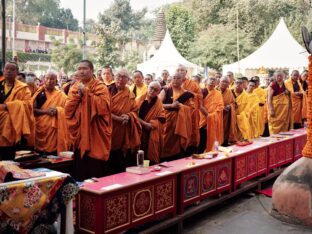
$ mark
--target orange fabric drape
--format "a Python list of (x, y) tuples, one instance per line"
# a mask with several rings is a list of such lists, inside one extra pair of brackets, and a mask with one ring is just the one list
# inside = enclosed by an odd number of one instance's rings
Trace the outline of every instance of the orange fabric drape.
[(233, 143), (237, 141), (238, 139), (237, 119), (236, 114), (236, 108), (235, 99), (230, 89), (226, 89), (222, 94), (224, 105), (225, 106), (231, 105), (230, 106), (230, 111), (226, 112), (223, 112), (223, 119), (224, 135), (224, 139), (228, 139), (228, 142)]
[[(148, 122), (152, 125), (152, 129), (149, 134), (148, 147), (147, 155), (148, 159), (155, 163), (159, 163), (160, 161), (160, 157), (162, 153), (164, 145), (164, 140), (163, 136), (164, 132), (164, 123), (163, 123), (158, 120), (163, 119), (165, 119), (165, 111), (162, 104), (161, 100), (157, 97), (157, 101), (149, 111), (147, 115), (145, 116), (144, 121)], [(145, 99), (147, 94), (145, 94), (139, 98), (137, 104), (139, 108), (140, 108), (142, 104)]]
[(24, 136), (29, 146), (33, 146), (34, 142), (34, 122), (33, 111), (31, 103), (31, 94), (26, 84), (23, 83), (17, 80), (15, 80), (14, 86), (10, 94), (4, 102), (7, 106), (7, 110), (0, 110), (0, 146), (12, 146), (21, 140), (21, 137)]
[[(46, 92), (46, 102), (42, 105), (41, 109), (46, 109), (50, 107), (57, 107), (57, 116), (43, 115), (35, 116), (35, 148), (40, 151), (49, 152), (57, 151), (58, 153), (64, 151), (69, 150), (68, 128), (66, 122), (64, 111), (65, 102), (67, 97), (63, 92), (56, 90), (50, 93)], [(44, 86), (36, 92), (32, 98), (34, 102), (38, 95), (44, 90)]]
[(208, 152), (213, 150), (214, 142), (217, 139), (220, 145), (223, 143), (223, 114), (224, 104), (223, 100), (222, 95), (219, 91), (214, 89), (214, 90), (209, 91), (208, 95), (203, 99), (203, 106), (207, 109), (208, 113), (208, 114), (207, 118), (203, 113), (200, 113), (200, 127), (207, 126), (207, 135), (206, 150), (204, 151)]
[(107, 87), (102, 82), (95, 79), (92, 79), (86, 86), (85, 93), (81, 99), (78, 93), (78, 86), (80, 82), (76, 82), (71, 88), (65, 106), (65, 114), (68, 124), (71, 141), (75, 149), (79, 149), (82, 158), (87, 153), (89, 157), (101, 160), (106, 160), (109, 158), (109, 154), (111, 147), (112, 119), (111, 121), (111, 102)]
[(130, 118), (128, 125), (123, 125), (117, 121), (113, 121), (112, 146), (112, 150), (116, 150), (120, 149), (124, 151), (137, 148), (140, 146), (142, 129), (141, 125), (138, 118), (138, 108), (136, 104), (134, 95), (127, 86), (124, 90), (120, 91), (112, 97), (112, 114), (119, 116), (123, 114), (127, 114)]

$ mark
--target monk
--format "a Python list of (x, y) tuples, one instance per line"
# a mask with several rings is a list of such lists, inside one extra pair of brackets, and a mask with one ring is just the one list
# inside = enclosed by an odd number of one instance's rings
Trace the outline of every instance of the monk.
[(146, 86), (150, 86), (149, 85), (153, 80), (153, 76), (150, 74), (146, 74), (144, 78), (144, 82)]
[(251, 135), (252, 138), (258, 138), (260, 135), (259, 128), (260, 108), (259, 103), (260, 105), (260, 100), (256, 94), (254, 92), (256, 85), (254, 80), (250, 80), (247, 87), (246, 92), (248, 95), (248, 100), (250, 104), (249, 107), (249, 120)]
[(139, 108), (139, 120), (142, 126), (141, 146), (140, 149), (144, 151), (147, 155), (146, 159), (150, 160), (151, 164), (156, 164), (160, 162), (160, 157), (162, 153), (164, 144), (163, 135), (163, 130), (165, 122), (165, 113), (162, 102), (157, 96), (161, 90), (161, 86), (158, 81), (153, 81), (149, 84), (147, 93), (143, 95), (137, 100), (137, 104)]
[(235, 99), (232, 92), (228, 87), (229, 87), (229, 79), (225, 76), (220, 79), (220, 82), (219, 89), (222, 94), (223, 102), (224, 102), (223, 117), (223, 130), (224, 128), (223, 136), (224, 140), (223, 141), (223, 145), (226, 146), (234, 144), (237, 142), (237, 137), (238, 131), (237, 127), (236, 106)]
[(147, 87), (144, 82), (144, 77), (142, 72), (138, 70), (137, 70), (133, 72), (133, 79), (134, 83), (130, 86), (130, 90), (134, 93), (136, 98), (140, 98), (142, 95), (146, 93), (147, 89)]
[(33, 96), (36, 91), (37, 91), (39, 87), (35, 84), (36, 76), (34, 73), (30, 72), (26, 75), (26, 84), (27, 84), (29, 89), (31, 93), (31, 96)]
[(250, 122), (249, 117), (250, 117), (251, 105), (252, 104), (249, 100), (249, 96), (243, 88), (243, 82), (241, 79), (237, 79), (236, 81), (235, 79), (235, 83), (233, 91), (232, 91), (236, 101), (237, 107), (236, 113), (237, 115), (237, 123), (239, 131), (238, 138), (239, 141), (245, 140), (249, 141), (253, 138), (253, 134), (251, 130)]
[[(288, 90), (291, 94), (292, 108), (293, 117), (294, 129), (302, 128), (303, 118), (304, 120), (302, 113), (304, 108), (306, 109), (306, 105), (305, 107), (303, 106), (307, 104), (306, 101), (306, 95), (302, 87), (299, 79), (300, 75), (298, 70), (294, 70), (291, 74), (291, 77), (285, 81), (285, 85)], [(306, 114), (306, 110), (305, 111)]]
[(101, 78), (104, 83), (108, 88), (110, 91), (111, 86), (115, 83), (113, 71), (111, 67), (109, 66), (104, 66), (101, 70), (102, 74), (101, 72)]
[(66, 122), (65, 115), (64, 111), (65, 103), (67, 96), (61, 91), (55, 89), (57, 78), (56, 74), (49, 72), (46, 76), (45, 82), (44, 86), (39, 88), (32, 98), (34, 107), (35, 121), (35, 149), (39, 152), (44, 155), (50, 155), (48, 154), (56, 155), (60, 152), (69, 150), (68, 133), (68, 128)]
[(31, 93), (26, 84), (16, 79), (18, 72), (18, 65), (12, 61), (5, 64), (3, 73), (4, 77), (0, 78), (0, 160), (13, 160), (15, 156), (15, 153), (23, 139), (27, 141), (24, 143), (29, 146), (33, 146), (34, 140), (34, 134), (33, 130), (34, 124), (31, 101)]
[(234, 73), (230, 71), (228, 71), (227, 74), (227, 78), (228, 78), (230, 83), (229, 84), (229, 89), (233, 89), (234, 87), (234, 83), (235, 85), (234, 81), (235, 81), (234, 77)]
[(251, 81), (254, 82), (255, 86), (253, 93), (256, 94), (259, 100), (259, 107), (258, 124), (259, 124), (258, 129), (258, 133), (261, 135), (263, 135), (265, 127), (265, 114), (266, 96), (266, 91), (262, 88), (260, 86), (260, 78), (257, 76), (255, 76), (251, 78)]
[(179, 65), (177, 70), (178, 74), (179, 72), (183, 78), (183, 81), (182, 88), (194, 94), (194, 108), (192, 114), (192, 134), (191, 138), (190, 147), (186, 153), (191, 154), (196, 151), (196, 149), (198, 146), (200, 141), (199, 122), (199, 117), (200, 109), (202, 101), (202, 93), (200, 88), (198, 84), (187, 76), (187, 70), (185, 66), (183, 65)]
[(164, 150), (162, 155), (161, 160), (164, 161), (168, 159), (172, 160), (181, 157), (185, 152), (191, 141), (192, 131), (192, 114), (194, 110), (194, 94), (182, 88), (183, 81), (184, 77), (180, 73), (176, 72), (172, 78), (171, 86), (163, 89), (159, 95), (160, 99), (162, 100), (165, 111), (166, 121), (164, 132)]
[(202, 90), (203, 94), (203, 100), (202, 104), (200, 108), (200, 120), (199, 124), (201, 136), (200, 140), (199, 153), (213, 151), (214, 149), (214, 142), (218, 140), (218, 145), (223, 143), (223, 113), (224, 105), (222, 96), (221, 92), (215, 89), (217, 79), (213, 77), (209, 77), (207, 84), (207, 88)]
[(135, 101), (135, 96), (130, 90), (127, 86), (128, 80), (130, 79), (129, 75), (127, 71), (122, 69), (118, 71), (115, 77), (115, 85), (116, 89), (111, 93), (112, 105), (113, 133), (112, 131), (112, 144), (110, 158), (110, 165), (113, 173), (118, 173), (124, 171), (127, 166), (132, 166), (136, 165), (136, 158), (135, 154), (139, 147), (141, 143), (141, 139), (142, 129), (138, 116), (138, 108)]
[(75, 173), (74, 177), (79, 180), (83, 180), (92, 177), (101, 177), (107, 175), (109, 171), (107, 162), (111, 146), (112, 121), (111, 118), (111, 104), (108, 90), (104, 83), (94, 78), (93, 74), (94, 70), (93, 64), (88, 60), (83, 60), (79, 63), (77, 73), (80, 79), (71, 88), (65, 104), (65, 114), (69, 128), (70, 137), (75, 154), (74, 162), (75, 166)]
[(167, 81), (169, 77), (169, 72), (166, 70), (162, 70), (161, 75), (161, 79), (160, 83), (163, 88), (165, 86), (168, 85), (168, 81)]
[(284, 78), (285, 74), (281, 71), (275, 71), (274, 76), (275, 81), (272, 81), (268, 89), (268, 98), (267, 100), (268, 104), (269, 116), (268, 118), (270, 135), (277, 134), (281, 132), (290, 130), (292, 127), (292, 113), (290, 94), (286, 87), (284, 83)]

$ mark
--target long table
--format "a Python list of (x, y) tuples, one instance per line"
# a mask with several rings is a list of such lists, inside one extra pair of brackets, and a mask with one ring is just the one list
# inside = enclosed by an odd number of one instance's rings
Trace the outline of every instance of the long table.
[(291, 130), (291, 136), (261, 138), (254, 140), (253, 144), (243, 147), (231, 146), (233, 152), (229, 153), (220, 152), (216, 158), (210, 159), (194, 159), (190, 157), (168, 162), (167, 167), (158, 172), (153, 172), (143, 175), (130, 174), (126, 172), (102, 178), (93, 183), (85, 183), (78, 194), (77, 221), (77, 228), (80, 233), (117, 233), (148, 221), (157, 219), (161, 216), (170, 214), (172, 216), (183, 213), (186, 207), (194, 203), (225, 191), (230, 193), (243, 183), (258, 177), (268, 175), (273, 170), (299, 159), (306, 140), (306, 129)]

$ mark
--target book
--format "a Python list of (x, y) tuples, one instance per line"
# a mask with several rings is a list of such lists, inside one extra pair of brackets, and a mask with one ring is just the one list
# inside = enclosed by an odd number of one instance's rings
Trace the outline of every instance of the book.
[(128, 167), (126, 168), (126, 172), (137, 174), (141, 175), (142, 174), (146, 174), (150, 172), (149, 168), (147, 168), (134, 166), (132, 167)]

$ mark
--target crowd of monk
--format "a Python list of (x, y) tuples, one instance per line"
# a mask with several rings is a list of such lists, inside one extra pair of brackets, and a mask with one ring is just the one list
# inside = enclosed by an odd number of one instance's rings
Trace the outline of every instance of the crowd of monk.
[(18, 65), (13, 62), (6, 63), (3, 70), (3, 75), (0, 79), (0, 160), (13, 160), (18, 149), (33, 149), (43, 155), (48, 155), (70, 150), (74, 152), (75, 179), (81, 180), (92, 177), (100, 177), (124, 171), (126, 167), (136, 165), (136, 152), (140, 149), (145, 152), (145, 157), (153, 164), (188, 156), (192, 154), (213, 151), (216, 144), (227, 146), (240, 142), (248, 142), (255, 138), (286, 131), (292, 128), (301, 128), (306, 118), (307, 70), (301, 74), (294, 69), (287, 80), (284, 71), (276, 71), (272, 78), (266, 78), (264, 86), (260, 87), (260, 79), (256, 76), (249, 79), (245, 77), (234, 79), (233, 73), (229, 72), (223, 77), (220, 72), (200, 82), (198, 75), (190, 79), (186, 67), (180, 64), (170, 77), (168, 71), (163, 70), (161, 80), (153, 81), (153, 75), (143, 76), (142, 71), (134, 71), (131, 78), (126, 69), (120, 69), (114, 75), (112, 68), (108, 66), (102, 68), (100, 73), (95, 77), (93, 63), (82, 59), (72, 80), (57, 88), (57, 75), (51, 72), (45, 75), (43, 86), (30, 89), (28, 85), (18, 78)]

